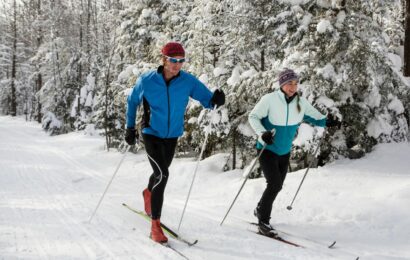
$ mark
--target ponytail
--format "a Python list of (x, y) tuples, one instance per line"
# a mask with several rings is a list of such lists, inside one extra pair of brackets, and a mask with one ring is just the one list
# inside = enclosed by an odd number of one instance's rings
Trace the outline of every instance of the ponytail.
[(297, 110), (299, 114), (301, 112), (301, 108), (300, 101), (299, 93), (296, 93), (297, 103)]

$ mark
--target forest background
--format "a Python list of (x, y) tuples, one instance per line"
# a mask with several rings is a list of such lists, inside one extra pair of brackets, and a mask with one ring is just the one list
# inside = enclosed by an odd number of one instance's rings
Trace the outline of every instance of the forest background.
[[(186, 116), (186, 132), (179, 142), (178, 151), (179, 156), (196, 154), (201, 147), (207, 130), (211, 131), (204, 157), (221, 151), (232, 153), (225, 165), (225, 170), (244, 167), (255, 154), (255, 137), (247, 122), (247, 115), (261, 96), (278, 88), (277, 75), (284, 68), (293, 68), (300, 76), (300, 92), (322, 112), (339, 118), (343, 123), (340, 128), (329, 129), (321, 146), (317, 164), (321, 165), (341, 157), (360, 158), (380, 142), (405, 142), (409, 139), (410, 87), (410, 20), (409, 1), (355, 0), (184, 0), (180, 1), (162, 0), (1, 0), (0, 6), (0, 114), (25, 117), (39, 122), (51, 136), (75, 131), (105, 135), (107, 149), (122, 148), (125, 123), (126, 98), (139, 75), (160, 65), (160, 49), (167, 41), (179, 41), (185, 46), (189, 61), (184, 65), (184, 69), (195, 75), (211, 89), (221, 88), (227, 95), (226, 105), (218, 111), (206, 111), (196, 102), (190, 102)], [(292, 151), (292, 167), (296, 169), (306, 167), (320, 138), (317, 128), (302, 123)]]

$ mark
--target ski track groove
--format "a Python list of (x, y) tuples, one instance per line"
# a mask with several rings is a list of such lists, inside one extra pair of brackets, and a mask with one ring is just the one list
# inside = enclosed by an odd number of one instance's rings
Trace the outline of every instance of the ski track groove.
[[(75, 237), (71, 228), (66, 227), (76, 227), (77, 233), (84, 234), (94, 242), (94, 244), (99, 246), (100, 250), (97, 251), (96, 255), (89, 255), (90, 250), (93, 251), (89, 247), (85, 248), (82, 243), (76, 243), (86, 254), (90, 259), (105, 257), (115, 258), (115, 254), (107, 248), (110, 248), (109, 244), (100, 240), (83, 226), (83, 224), (78, 222), (75, 218), (65, 212), (67, 201), (59, 198), (62, 197), (58, 195), (53, 197), (52, 201), (50, 201), (49, 205), (52, 210), (51, 211), (57, 220), (58, 219), (63, 225), (65, 230), (64, 231), (65, 234), (70, 234), (69, 237)], [(66, 160), (67, 156), (63, 157), (61, 153), (55, 153), (58, 157), (63, 159), (69, 166), (72, 161), (70, 160)], [(47, 193), (53, 194), (54, 191), (50, 189), (51, 185), (46, 185), (45, 189)], [(45, 178), (44, 181), (46, 183), (50, 183), (54, 184), (49, 178)], [(103, 255), (99, 255), (98, 251), (102, 251)], [(59, 187), (59, 185), (52, 185), (52, 187)], [(56, 205), (60, 206), (62, 209), (58, 208)], [(83, 206), (82, 209), (87, 207)], [(58, 177), (56, 181), (59, 181)], [(60, 184), (65, 182), (60, 182)]]
[[(6, 143), (0, 147), (9, 153), (14, 165), (23, 165), (15, 169), (16, 174), (6, 174), (7, 180), (20, 185), (19, 190), (24, 190), (31, 194), (37, 194), (28, 198), (19, 194), (13, 197), (19, 204), (14, 207), (9, 207), (12, 217), (25, 225), (21, 232), (14, 232), (14, 243), (6, 244), (11, 246), (15, 243), (14, 250), (36, 255), (42, 259), (49, 259), (58, 246), (55, 241), (47, 240), (44, 234), (39, 234), (42, 232), (36, 232), (36, 227), (30, 226), (25, 219), (29, 216), (36, 223), (42, 223), (55, 220), (58, 220), (63, 228), (64, 239), (76, 237), (77, 233), (84, 235), (91, 240), (98, 250), (93, 250), (87, 243), (74, 243), (88, 259), (105, 258), (116, 258), (116, 254), (108, 249), (114, 240), (110, 239), (104, 242), (85, 227), (82, 223), (78, 223), (77, 219), (66, 212), (68, 205), (72, 206), (72, 200), (64, 200), (64, 196), (63, 192), (74, 191), (78, 191), (71, 183), (66, 181), (71, 175), (60, 178), (56, 178), (57, 174), (54, 169), (47, 169), (48, 162), (43, 160), (41, 155), (33, 154), (32, 161), (37, 162), (32, 165), (23, 164), (23, 156), (19, 156), (20, 153), (28, 153), (31, 151), (24, 151), (21, 147), (9, 145)], [(63, 165), (74, 168), (74, 173), (88, 177), (100, 182), (107, 183), (104, 178), (77, 162), (67, 154), (54, 149), (44, 149), (53, 152), (57, 158), (63, 161)], [(133, 248), (132, 241), (125, 244), (123, 240), (120, 246), (116, 247), (116, 251), (120, 251), (122, 255), (130, 256), (129, 248)], [(47, 202), (48, 212), (54, 217), (50, 219), (50, 214), (44, 215), (41, 210), (35, 209), (36, 205), (40, 202)], [(106, 235), (108, 226), (109, 233), (114, 234), (120, 232), (107, 223), (104, 223), (104, 232), (100, 230), (97, 235)], [(19, 133), (19, 137), (26, 138), (29, 135)], [(18, 245), (18, 241), (25, 241), (24, 245)], [(22, 204), (27, 204), (32, 205), (27, 208)], [(83, 204), (80, 208), (88, 208)], [(64, 187), (62, 190), (57, 187)]]
[[(43, 172), (42, 167), (35, 167), (37, 174), (41, 174), (42, 178), (41, 179), (37, 177), (35, 179), (31, 178), (24, 178), (25, 180), (29, 180), (35, 185), (43, 188), (44, 195), (38, 195), (33, 198), (37, 201), (47, 201), (48, 208), (52, 210), (48, 211), (63, 225), (58, 225), (63, 227), (62, 233), (65, 235), (70, 234), (68, 237), (75, 237), (71, 228), (68, 227), (77, 226), (75, 223), (71, 223), (75, 225), (69, 225), (69, 224), (62, 215), (63, 211), (56, 208), (55, 204), (62, 205), (62, 201), (56, 201), (56, 198), (61, 195), (58, 195), (59, 190), (52, 189), (51, 187), (62, 187), (61, 184), (66, 184), (62, 179), (56, 178), (50, 178), (48, 174)], [(41, 246), (43, 253), (44, 256), (50, 255), (45, 252), (53, 252), (58, 247), (55, 242), (44, 239), (47, 241), (48, 249), (44, 249), (44, 245), (40, 244), (37, 248)], [(77, 242), (75, 242), (76, 246), (81, 249), (86, 254), (89, 259), (95, 258), (95, 255), (90, 255), (90, 250), (87, 245)], [(38, 215), (39, 220), (35, 222), (43, 222), (45, 216)], [(48, 214), (46, 219), (50, 219), (50, 214)], [(39, 185), (35, 182), (40, 182), (40, 184), (46, 184), (44, 185)], [(107, 245), (99, 245), (104, 248)], [(33, 176), (33, 174), (26, 174), (29, 176)], [(45, 195), (47, 194), (52, 194), (52, 196)], [(58, 216), (57, 212), (61, 213)], [(63, 237), (67, 239), (67, 236)]]

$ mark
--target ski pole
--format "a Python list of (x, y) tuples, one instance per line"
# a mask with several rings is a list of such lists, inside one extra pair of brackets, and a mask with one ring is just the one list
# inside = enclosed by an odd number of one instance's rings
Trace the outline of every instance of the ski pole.
[(288, 206), (287, 207), (288, 210), (292, 210), (292, 206), (299, 191), (306, 177), (308, 172), (312, 165), (313, 161), (315, 161), (317, 154), (318, 150), (322, 143), (325, 138), (325, 136), (326, 132), (324, 132), (322, 137), (321, 137), (320, 141), (317, 146), (313, 155), (314, 156), (311, 161), (310, 161), (307, 169), (306, 170), (304, 175), (298, 188), (290, 205)]
[[(267, 145), (266, 142), (263, 147), (254, 160), (252, 165), (241, 186), (238, 192), (230, 206), (228, 210), (220, 224), (221, 227), (223, 223), (228, 215), (234, 204), (244, 186), (248, 179), (250, 174), (252, 171), (258, 160), (265, 149)], [(271, 131), (271, 132), (273, 135), (274, 136), (276, 132), (277, 131), (273, 128)]]
[(257, 156), (254, 160), (249, 171), (244, 180), (240, 188), (235, 197), (228, 210), (220, 224), (222, 226), (223, 223), (227, 217), (234, 204), (243, 188), (249, 177), (249, 176), (253, 169), (256, 164), (256, 160), (257, 162), (259, 158), (265, 149), (266, 148), (266, 144), (265, 144), (258, 154)]
[(115, 171), (111, 178), (111, 179), (105, 189), (105, 190), (102, 195), (95, 209), (88, 222), (91, 223), (91, 222), (99, 207), (103, 199), (109, 188), (117, 173), (129, 150), (131, 146), (128, 146), (126, 150)]
[[(196, 178), (197, 170), (204, 151), (205, 149), (209, 134), (209, 131), (207, 131), (205, 135), (205, 137), (204, 141), (202, 145), (201, 151), (196, 164), (194, 171), (194, 175), (192, 179), (191, 183), (187, 197), (182, 213), (178, 227), (177, 231), (178, 230), (179, 231), (184, 215), (187, 205), (191, 192), (195, 178)], [(213, 111), (216, 109), (216, 105), (215, 104)]]

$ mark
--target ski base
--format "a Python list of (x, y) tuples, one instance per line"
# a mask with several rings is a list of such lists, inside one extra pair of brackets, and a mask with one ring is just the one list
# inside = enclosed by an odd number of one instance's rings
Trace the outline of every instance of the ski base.
[(173, 247), (167, 242), (168, 243), (158, 243), (161, 244), (163, 246), (168, 248), (172, 250), (179, 255), (184, 258), (188, 260), (190, 259), (178, 250)]
[[(192, 242), (186, 240), (179, 235), (164, 224), (162, 223), (161, 222), (161, 226), (166, 233), (173, 238), (186, 244), (191, 247), (192, 246), (198, 243), (198, 240), (195, 240)], [(146, 214), (145, 212), (141, 211), (138, 210), (131, 207), (127, 204), (126, 203), (122, 203), (123, 206), (135, 213), (136, 213), (141, 216), (148, 221), (151, 221), (151, 217)]]
[(275, 236), (267, 236), (259, 232), (255, 232), (254, 230), (254, 234), (255, 233), (262, 236), (276, 240), (280, 242), (287, 243), (285, 244), (291, 245), (295, 247), (305, 248), (305, 247), (299, 244), (292, 242), (281, 237), (279, 235)]
[[(327, 248), (332, 249), (334, 249), (336, 244), (336, 241), (334, 241), (328, 245)], [(282, 231), (275, 229), (277, 231), (286, 235), (292, 236), (292, 235)], [(312, 242), (319, 243), (319, 242), (311, 240), (312, 239), (302, 238), (303, 239), (307, 240)], [(254, 222), (248, 222), (252, 225), (258, 226), (258, 223)], [(263, 235), (262, 233), (261, 235)]]

